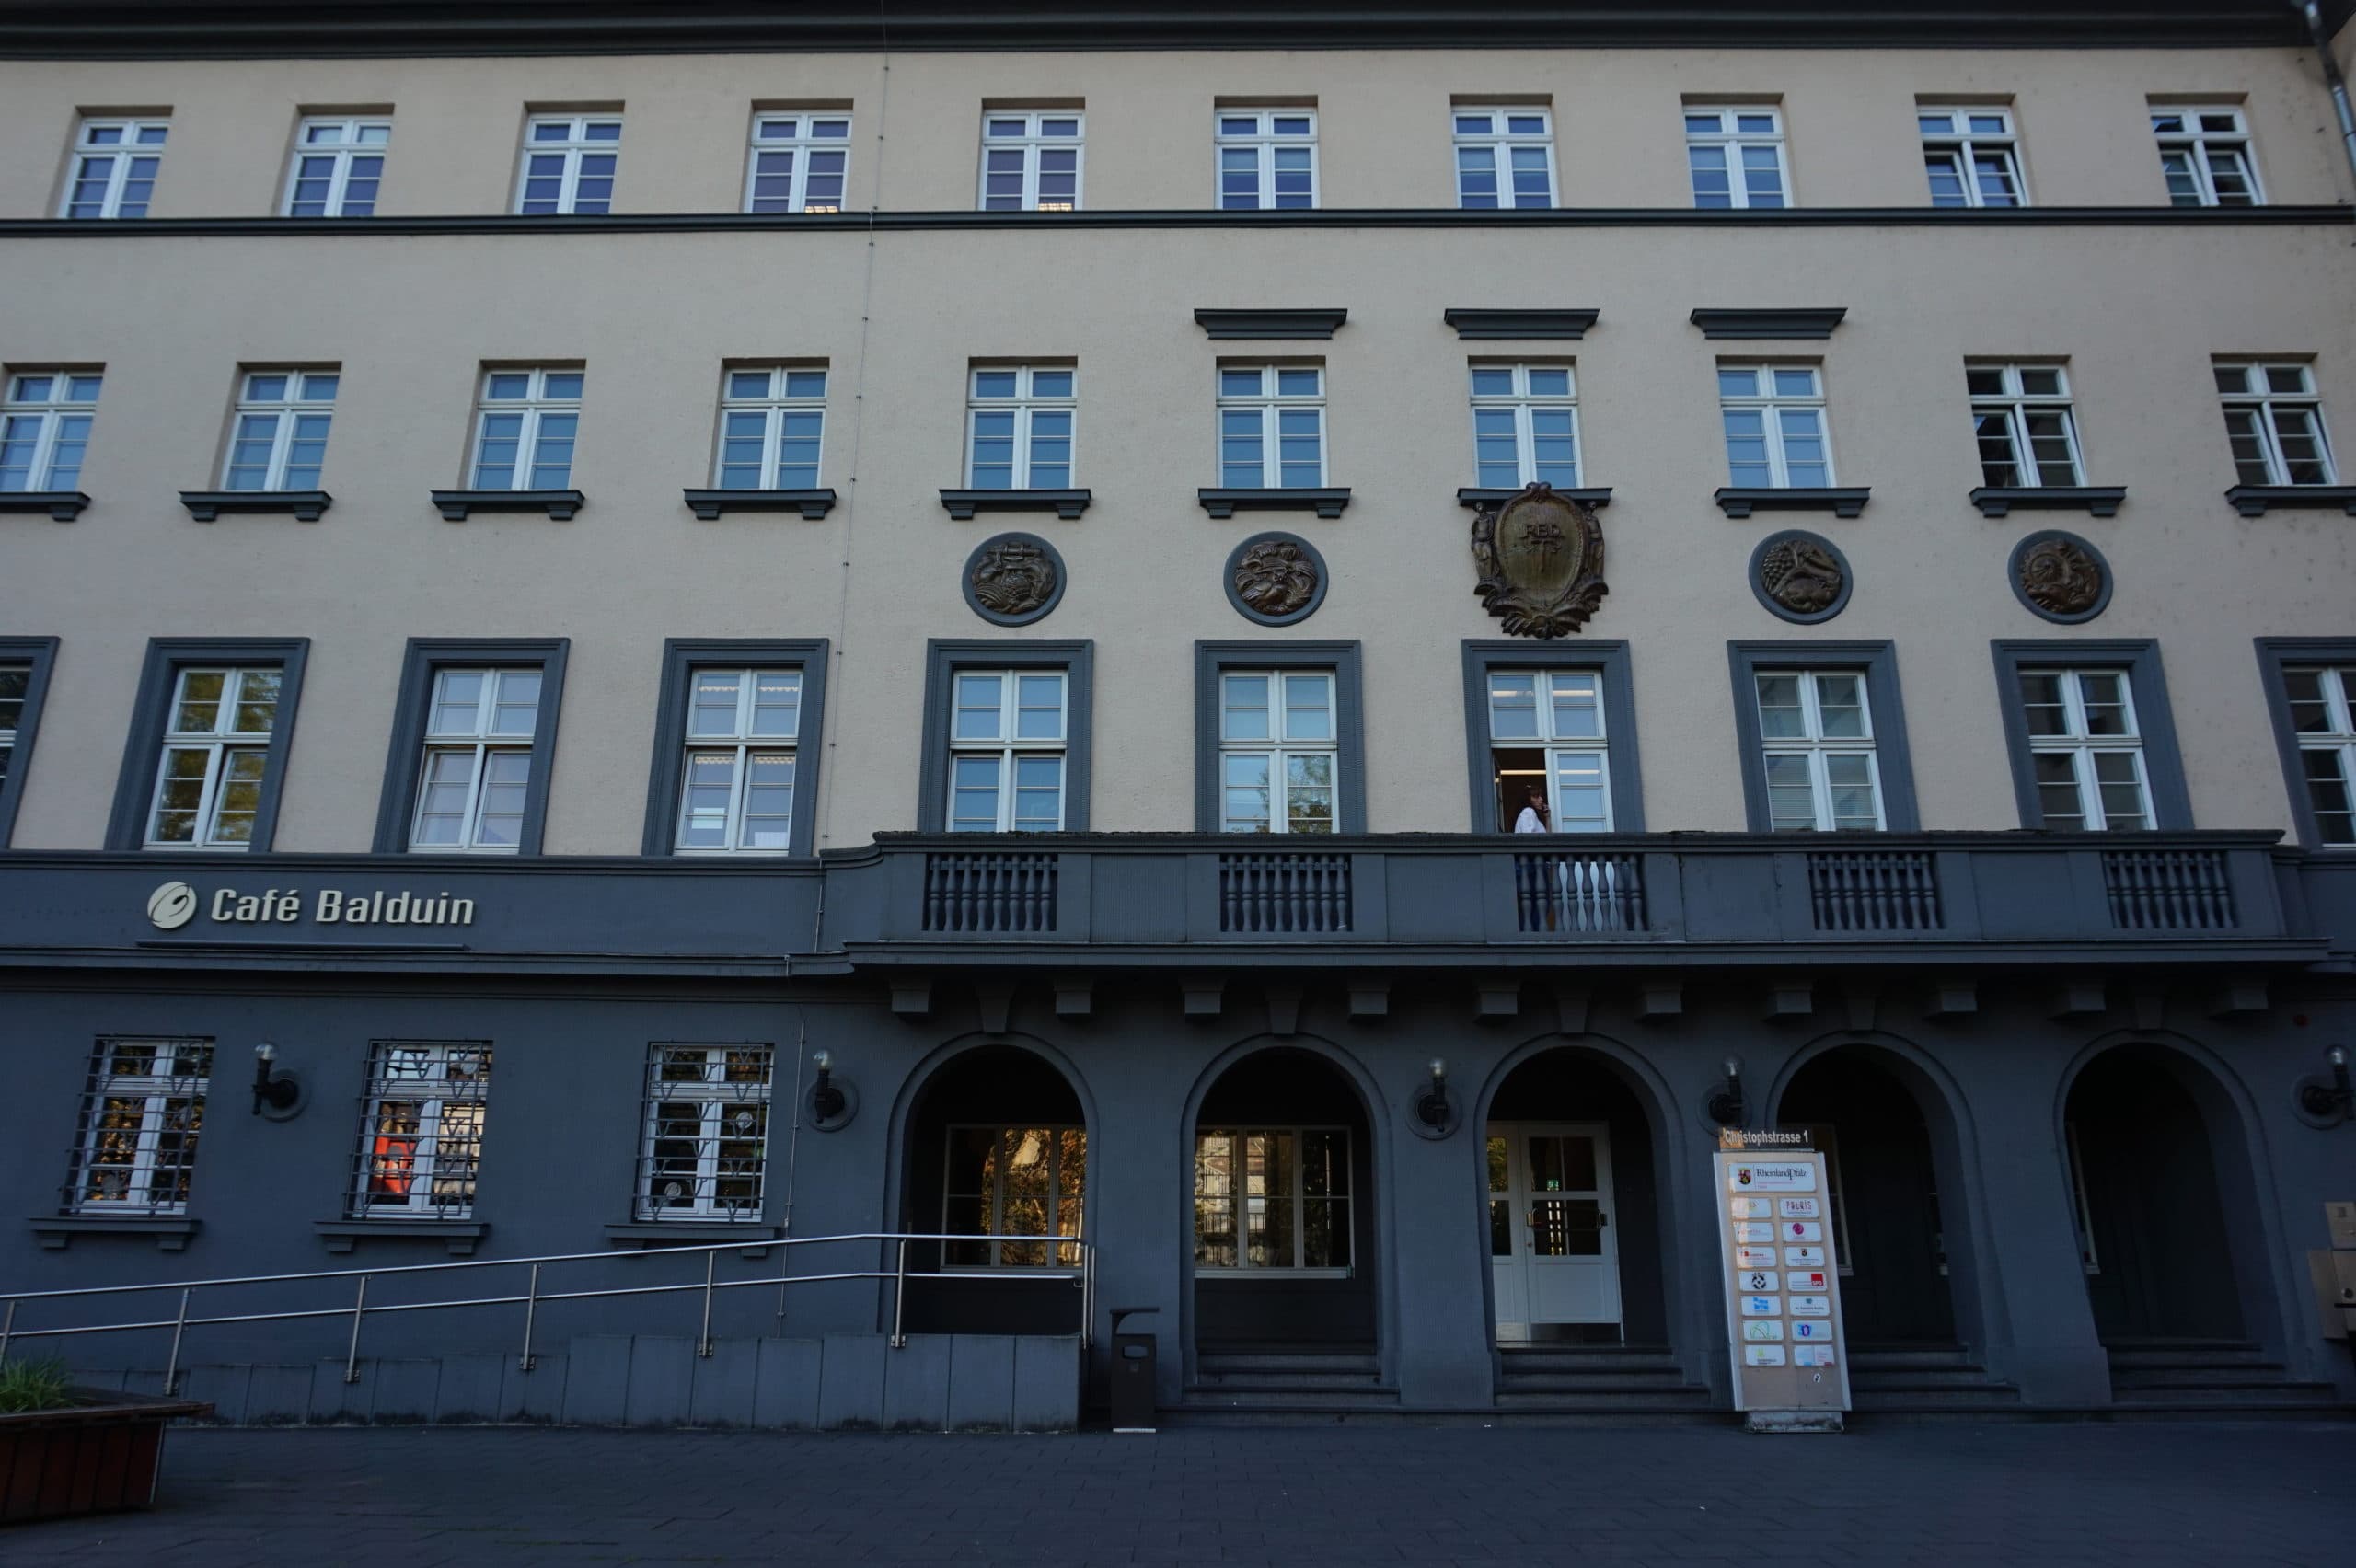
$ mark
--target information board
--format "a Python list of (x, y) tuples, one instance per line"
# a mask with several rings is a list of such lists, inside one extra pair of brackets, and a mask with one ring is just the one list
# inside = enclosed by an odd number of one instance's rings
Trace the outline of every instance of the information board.
[(1735, 1407), (1744, 1412), (1842, 1412), (1850, 1408), (1847, 1353), (1842, 1323), (1831, 1199), (1823, 1153), (1810, 1148), (1806, 1134), (1725, 1129), (1715, 1159), (1717, 1220), (1726, 1284)]

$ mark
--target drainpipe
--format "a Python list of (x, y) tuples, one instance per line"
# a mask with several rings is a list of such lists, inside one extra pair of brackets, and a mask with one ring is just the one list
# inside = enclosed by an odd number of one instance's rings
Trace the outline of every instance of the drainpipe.
[(2324, 29), (2320, 8), (2315, 0), (2304, 0), (2300, 6), (2331, 98), (2343, 138), (2343, 145), (2352, 176), (2356, 176), (2356, 110), (2351, 110), (2349, 84), (2339, 67)]

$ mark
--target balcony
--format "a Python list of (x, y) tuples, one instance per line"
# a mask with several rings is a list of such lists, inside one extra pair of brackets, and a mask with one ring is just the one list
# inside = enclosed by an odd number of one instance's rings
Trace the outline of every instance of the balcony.
[(966, 836), (886, 834), (871, 848), (828, 854), (826, 948), (860, 963), (942, 963), (958, 952), (1001, 963), (1034, 949), (1043, 963), (1134, 966), (1200, 964), (1220, 950), (1273, 950), (1325, 963), (1535, 965), (1987, 961), (2144, 963), (2316, 961), (2326, 944), (2304, 931), (2295, 878), (2281, 869), (2270, 834), (2100, 835), (1960, 833), (1796, 836), (1691, 834), (1550, 838), (1458, 836), (1240, 838), (1173, 835), (1048, 835), (987, 840)]

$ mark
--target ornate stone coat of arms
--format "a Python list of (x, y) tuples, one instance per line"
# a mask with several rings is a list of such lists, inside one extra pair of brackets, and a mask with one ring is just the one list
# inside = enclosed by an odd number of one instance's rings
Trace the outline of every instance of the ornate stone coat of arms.
[(1509, 635), (1551, 639), (1576, 631), (1594, 614), (1608, 589), (1603, 578), (1604, 539), (1593, 507), (1555, 492), (1549, 484), (1535, 482), (1505, 501), (1479, 507), (1472, 525), (1471, 546), (1479, 576), (1474, 591)]

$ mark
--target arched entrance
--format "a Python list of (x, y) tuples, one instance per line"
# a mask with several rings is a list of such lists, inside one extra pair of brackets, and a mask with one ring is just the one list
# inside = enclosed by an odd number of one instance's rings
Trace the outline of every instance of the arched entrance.
[[(912, 1232), (988, 1238), (910, 1246), (909, 1268), (925, 1275), (908, 1283), (905, 1326), (908, 1332), (1075, 1333), (1080, 1309), (1079, 1238), (1082, 1235), (1090, 1147), (1084, 1109), (1073, 1086), (1053, 1064), (1031, 1050), (1000, 1043), (963, 1052), (936, 1068), (922, 1084), (909, 1109), (905, 1137), (902, 1228)], [(1034, 1274), (1055, 1276), (1028, 1280), (1008, 1277)]]
[(1198, 1353), (1229, 1355), (1306, 1351), (1371, 1357), (1377, 1351), (1379, 1312), (1372, 1141), (1368, 1109), (1357, 1090), (1337, 1066), (1311, 1051), (1274, 1046), (1244, 1056), (1222, 1072), (1205, 1093), (1191, 1135), (1195, 1337)]
[(2223, 1098), (2216, 1085), (2182, 1054), (2152, 1043), (2115, 1046), (2092, 1058), (2073, 1082), (2065, 1101), (2064, 1132), (2085, 1285), (2098, 1336), (2111, 1350), (2237, 1342), (2248, 1335), (2220, 1178), (2218, 1130), (2202, 1100)]
[(1960, 1215), (1960, 1195), (1944, 1186), (1925, 1104), (1879, 1049), (1848, 1044), (1827, 1050), (1800, 1066), (1784, 1088), (1774, 1120), (1777, 1125), (1808, 1127), (1828, 1155), (1831, 1235), (1840, 1273), (1841, 1304), (1848, 1340), (1856, 1350), (1947, 1347), (1958, 1340), (1947, 1239), (1948, 1214)]

